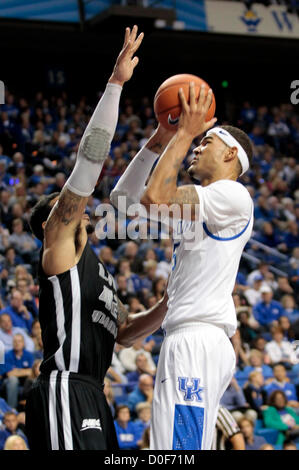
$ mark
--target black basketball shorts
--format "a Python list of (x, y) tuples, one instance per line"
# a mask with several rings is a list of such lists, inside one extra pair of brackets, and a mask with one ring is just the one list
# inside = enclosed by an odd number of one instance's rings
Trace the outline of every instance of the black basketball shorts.
[(30, 450), (112, 450), (119, 449), (112, 415), (104, 394), (101, 388), (94, 379), (66, 371), (53, 371), (49, 376), (41, 374), (33, 385), (26, 402), (26, 433), (28, 438)]

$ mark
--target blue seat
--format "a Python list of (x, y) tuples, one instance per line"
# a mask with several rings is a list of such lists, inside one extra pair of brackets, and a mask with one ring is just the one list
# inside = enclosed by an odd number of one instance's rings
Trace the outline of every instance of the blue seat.
[(274, 446), (275, 450), (282, 450), (283, 449), (282, 445), (277, 444), (275, 445)]
[(264, 437), (264, 438), (267, 442), (268, 443), (274, 445), (276, 444), (278, 437), (278, 430), (274, 429), (266, 428), (262, 428), (264, 429), (259, 429), (255, 432), (257, 436), (258, 435)]

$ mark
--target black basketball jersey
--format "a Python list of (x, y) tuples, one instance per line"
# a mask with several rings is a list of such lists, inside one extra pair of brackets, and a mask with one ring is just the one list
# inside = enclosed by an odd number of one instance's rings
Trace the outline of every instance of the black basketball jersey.
[(117, 332), (117, 300), (114, 279), (97, 257), (87, 242), (78, 264), (62, 274), (47, 277), (42, 268), (42, 250), (40, 255), (39, 272), (40, 293), (39, 298), (39, 316), (42, 332), (42, 337), (44, 348), (44, 359), (40, 368), (42, 373), (48, 374), (53, 370), (68, 371), (90, 376), (103, 383), (106, 372), (110, 365)]

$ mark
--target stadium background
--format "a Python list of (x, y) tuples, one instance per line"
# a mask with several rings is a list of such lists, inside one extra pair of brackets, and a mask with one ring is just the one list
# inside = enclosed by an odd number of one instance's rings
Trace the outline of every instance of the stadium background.
[[(297, 77), (299, 50), (299, 24), (298, 1), (246, 3), (210, 0), (202, 1), (171, 0), (165, 1), (70, 1), (9, 1), (0, 2), (0, 79), (4, 82), (7, 94), (12, 93), (15, 97), (15, 104), (22, 96), (30, 102), (33, 115), (37, 92), (41, 91), (45, 97), (58, 96), (66, 91), (70, 103), (78, 103), (83, 95), (87, 103), (94, 107), (98, 95), (104, 88), (121, 45), (124, 28), (138, 23), (140, 31), (145, 31), (145, 39), (139, 53), (140, 61), (133, 78), (125, 87), (122, 97), (122, 112), (125, 108), (126, 99), (132, 100), (135, 114), (140, 114), (142, 98), (147, 96), (151, 105), (156, 90), (163, 80), (176, 73), (193, 73), (206, 79), (214, 90), (217, 104), (216, 114), (219, 122), (227, 121), (240, 125), (250, 133), (255, 122), (254, 119), (246, 121), (246, 109), (243, 102), (250, 101), (250, 109), (254, 110), (263, 105), (269, 107), (269, 125), (273, 117), (270, 108), (282, 105), (291, 133), (286, 141), (265, 139), (275, 151), (274, 159), (283, 161), (285, 167), (289, 165), (284, 155), (295, 158), (297, 166), (289, 183), (294, 190), (298, 185), (298, 127), (291, 125), (290, 114), (298, 115), (298, 105), (290, 110), (291, 84)], [(35, 161), (31, 144), (36, 122), (32, 119), (32, 136), (25, 143), (14, 136), (10, 139), (2, 128), (0, 139), (4, 149), (3, 153), (11, 159), (16, 151), (22, 151), (29, 181)], [(284, 258), (272, 252), (272, 257), (262, 248), (253, 254), (259, 259), (267, 261), (289, 277), (293, 274), (289, 262), (292, 256), (290, 246), (283, 254)], [(272, 165), (258, 178), (258, 169), (263, 158), (263, 149), (256, 152), (254, 175), (244, 183), (256, 187), (255, 201), (258, 206), (259, 188), (268, 177)], [(260, 432), (273, 444), (277, 444), (277, 434), (265, 431), (263, 422), (259, 419)], [(255, 269), (256, 263), (242, 260), (243, 273), (248, 274)], [(5, 308), (10, 302), (6, 285), (2, 282), (2, 298)], [(273, 249), (285, 241), (286, 230), (279, 231), (277, 244), (271, 240)], [(219, 16), (223, 14), (223, 29), (218, 30), (213, 7)], [(256, 224), (256, 239), (267, 241), (263, 236), (261, 224)], [(285, 191), (277, 197), (287, 196), (293, 198), (296, 191)], [(108, 173), (108, 186), (115, 184), (118, 173), (112, 178)], [(34, 277), (35, 255), (24, 260), (33, 264), (32, 273)], [(274, 29), (263, 29), (271, 17)], [(298, 216), (293, 202), (292, 212), (298, 226)], [(107, 196), (105, 189), (101, 188), (98, 196)], [(294, 373), (294, 383), (299, 382), (298, 373)], [(228, 11), (236, 11), (235, 16), (224, 14)], [(247, 246), (246, 253), (253, 255), (251, 247)], [(298, 282), (292, 285), (296, 296)], [(62, 168), (57, 168), (50, 172), (52, 176)], [(263, 220), (271, 220), (270, 210), (268, 214)], [(241, 387), (246, 383), (240, 379), (239, 383)], [(7, 109), (2, 104), (0, 113)], [(67, 158), (73, 149), (66, 151)], [(267, 136), (267, 127), (262, 135)], [(68, 170), (63, 166), (63, 171), (67, 174)], [(143, 119), (142, 130), (146, 127)], [(9, 189), (14, 192), (13, 184)], [(278, 270), (275, 274), (277, 282)]]

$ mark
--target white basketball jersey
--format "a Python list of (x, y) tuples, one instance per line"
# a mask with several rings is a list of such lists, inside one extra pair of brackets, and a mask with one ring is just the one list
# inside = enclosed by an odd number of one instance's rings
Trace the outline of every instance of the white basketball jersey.
[(200, 221), (178, 221), (175, 228), (174, 243), (173, 265), (167, 289), (169, 299), (168, 304), (168, 310), (162, 326), (167, 331), (192, 323), (201, 322), (206, 322), (224, 327), (230, 338), (235, 333), (237, 325), (236, 314), (232, 294), (242, 252), (251, 235), (253, 223), (253, 203), (248, 191), (242, 184), (231, 180), (220, 180), (205, 187), (195, 186), (199, 199), (199, 205)]

